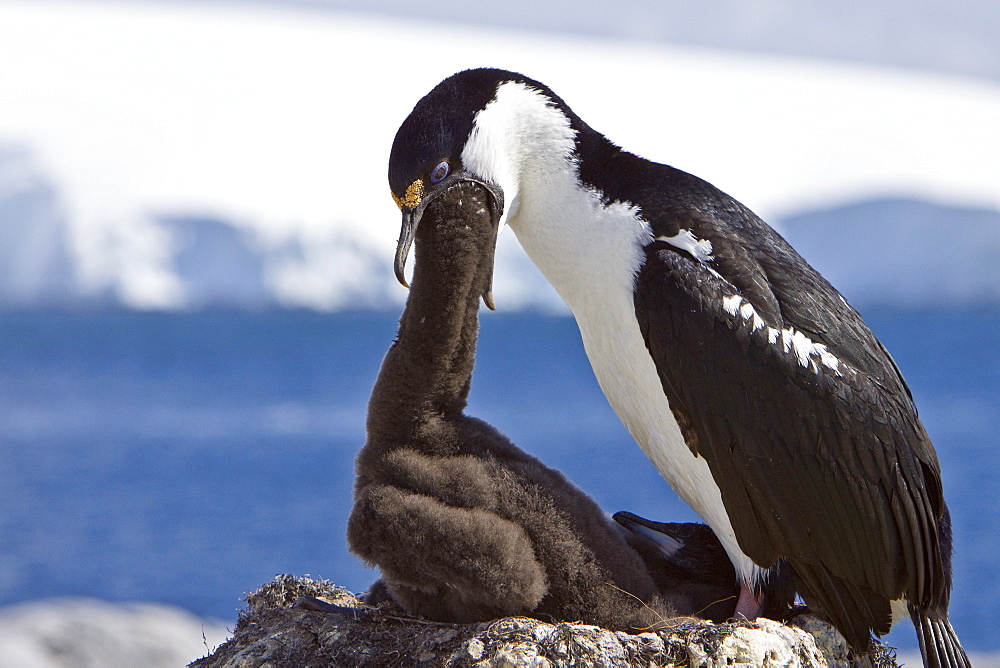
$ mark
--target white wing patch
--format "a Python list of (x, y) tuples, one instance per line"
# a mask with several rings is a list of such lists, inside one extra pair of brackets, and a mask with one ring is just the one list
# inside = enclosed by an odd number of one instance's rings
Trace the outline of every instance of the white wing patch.
[(743, 319), (752, 323), (752, 331), (756, 331), (764, 327), (765, 323), (756, 312), (753, 306), (748, 301), (740, 307), (740, 313)]
[(838, 376), (842, 375), (840, 369), (840, 360), (830, 352), (825, 344), (814, 342), (806, 335), (792, 328), (787, 328), (779, 330), (766, 325), (765, 321), (756, 312), (752, 304), (737, 294), (723, 298), (723, 310), (734, 318), (738, 317), (744, 322), (750, 324), (753, 333), (766, 327), (769, 344), (781, 345), (783, 352), (794, 354), (799, 365), (818, 373), (821, 366), (831, 370)]
[(734, 295), (729, 297), (724, 297), (723, 302), (723, 308), (726, 312), (735, 317), (740, 310), (740, 306), (743, 298), (739, 295)]
[(671, 237), (664, 236), (656, 237), (655, 240), (659, 241), (663, 241), (679, 249), (684, 250), (701, 263), (706, 265), (714, 259), (712, 255), (713, 247), (711, 241), (704, 239), (699, 239), (688, 229), (681, 229), (677, 234)]

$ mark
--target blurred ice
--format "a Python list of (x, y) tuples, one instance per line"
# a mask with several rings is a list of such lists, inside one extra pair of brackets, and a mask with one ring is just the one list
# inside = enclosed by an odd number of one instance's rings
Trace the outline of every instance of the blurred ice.
[[(386, 191), (386, 158), (396, 128), (415, 102), (441, 78), (466, 67), (492, 65), (521, 71), (551, 85), (587, 122), (630, 150), (700, 175), (745, 202), (774, 223), (794, 214), (889, 196), (944, 206), (1000, 211), (1000, 87), (987, 81), (805, 59), (670, 47), (658, 43), (512, 31), (334, 11), (300, 12), (268, 5), (8, 1), (0, 9), (0, 172), (0, 306), (21, 306), (70, 299), (113, 300), (131, 307), (158, 309), (277, 305), (331, 310), (399, 305), (405, 297), (389, 269), (399, 218)], [(523, 256), (512, 235), (504, 234), (498, 254), (495, 294), (501, 308), (561, 309), (558, 300)], [(989, 241), (959, 234), (961, 245), (942, 244), (940, 260), (978, 270), (960, 249)], [(883, 270), (876, 261), (861, 268), (874, 276)], [(896, 247), (897, 261), (917, 263)]]
[(143, 603), (127, 604), (112, 604), (92, 599), (51, 599), (0, 608), (0, 665), (21, 668), (132, 668), (136, 666), (151, 668), (176, 668), (208, 654), (227, 639), (229, 633), (221, 622), (202, 620), (183, 610), (169, 606)]

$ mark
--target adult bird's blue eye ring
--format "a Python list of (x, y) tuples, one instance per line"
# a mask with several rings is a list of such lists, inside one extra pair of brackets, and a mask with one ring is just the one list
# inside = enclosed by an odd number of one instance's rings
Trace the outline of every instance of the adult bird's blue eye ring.
[(430, 181), (433, 183), (438, 183), (448, 176), (449, 170), (449, 165), (447, 161), (442, 161), (433, 169), (430, 175)]

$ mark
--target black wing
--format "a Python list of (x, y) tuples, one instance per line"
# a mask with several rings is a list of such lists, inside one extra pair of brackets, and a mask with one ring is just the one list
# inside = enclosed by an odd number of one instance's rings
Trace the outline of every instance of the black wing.
[[(739, 223), (765, 227), (762, 238), (747, 238), (740, 229), (716, 224), (718, 212), (701, 210), (701, 215), (678, 225), (712, 241), (714, 259), (706, 265), (658, 240), (646, 247), (646, 261), (637, 278), (635, 305), (640, 327), (672, 408), (692, 450), (707, 460), (719, 488), (742, 550), (756, 562), (765, 567), (784, 557), (792, 566), (809, 596), (854, 643), (866, 643), (869, 631), (889, 631), (889, 601), (905, 596), (912, 604), (936, 608), (946, 604), (951, 581), (938, 528), (944, 512), (938, 463), (902, 378), (888, 354), (842, 297), (760, 220), (729, 199)], [(794, 332), (826, 347), (836, 365), (798, 338), (799, 348), (791, 343)], [(748, 302), (761, 320), (745, 317)], [(801, 351), (814, 350), (802, 363)]]
[(642, 161), (643, 179), (622, 195), (640, 204), (644, 218), (651, 223), (655, 237), (671, 237), (686, 229), (697, 238), (711, 242), (712, 268), (739, 290), (768, 324), (777, 328), (792, 327), (816, 341), (822, 341), (856, 369), (863, 371), (893, 394), (904, 392), (909, 399), (909, 390), (891, 357), (856, 312), (832, 285), (817, 272), (772, 228), (741, 203), (702, 179), (667, 166)]

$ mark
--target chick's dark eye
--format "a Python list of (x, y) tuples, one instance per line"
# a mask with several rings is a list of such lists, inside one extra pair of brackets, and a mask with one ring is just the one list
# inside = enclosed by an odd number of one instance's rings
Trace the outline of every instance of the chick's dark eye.
[(449, 172), (449, 165), (446, 161), (442, 161), (433, 169), (430, 175), (430, 181), (433, 183), (437, 183), (446, 178)]

